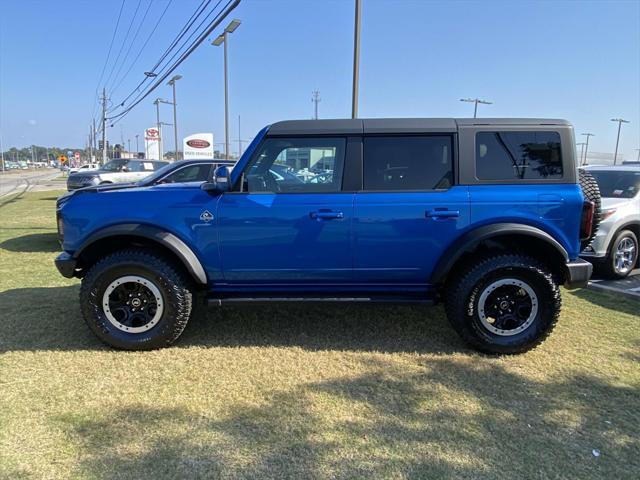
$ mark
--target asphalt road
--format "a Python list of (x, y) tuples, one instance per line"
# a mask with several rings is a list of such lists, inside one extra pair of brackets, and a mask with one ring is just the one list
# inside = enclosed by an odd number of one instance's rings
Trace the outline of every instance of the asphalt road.
[(64, 188), (64, 184), (49, 182), (62, 174), (58, 169), (42, 169), (5, 172), (0, 173), (0, 198), (15, 193), (23, 193), (29, 191), (33, 191)]

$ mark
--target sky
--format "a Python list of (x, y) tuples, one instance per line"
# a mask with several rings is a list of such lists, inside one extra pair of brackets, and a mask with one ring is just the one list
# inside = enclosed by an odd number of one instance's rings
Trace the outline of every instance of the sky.
[[(632, 122), (623, 124), (619, 150), (626, 159), (635, 159), (640, 145), (640, 0), (578, 1), (488, 1), (362, 0), (362, 18), (359, 117), (470, 117), (474, 106), (459, 99), (474, 96), (494, 102), (479, 106), (479, 116), (565, 118), (574, 124), (578, 142), (583, 132), (591, 132), (589, 151), (613, 153), (618, 125), (609, 119), (619, 116)], [(92, 117), (99, 117), (96, 93), (113, 69), (112, 81), (107, 82), (110, 105), (118, 106), (159, 58), (202, 0), (151, 0), (126, 0), (103, 81), (99, 83), (122, 0), (0, 0), (0, 133), (4, 149), (31, 145), (62, 146), (85, 146)], [(351, 112), (354, 0), (243, 0), (229, 18), (239, 18), (243, 24), (229, 37), (229, 94), (231, 150), (237, 151), (238, 115), (241, 120), (240, 137), (249, 141), (264, 125), (280, 120), (313, 117), (312, 91), (320, 90), (319, 118), (348, 118)], [(214, 132), (216, 143), (224, 140), (223, 48), (204, 43), (174, 72), (184, 77), (177, 83), (179, 137), (198, 132)], [(156, 123), (155, 97), (171, 99), (170, 87), (163, 85), (107, 132), (111, 143), (131, 140)], [(166, 14), (128, 75), (123, 76), (168, 4)], [(114, 63), (120, 48), (124, 66), (120, 69), (121, 85), (113, 90), (120, 63)], [(171, 106), (161, 105), (162, 121), (172, 122)], [(124, 56), (139, 25), (140, 30), (128, 56)], [(172, 132), (167, 140), (166, 150), (173, 149)], [(151, 1), (145, 23), (140, 21)], [(131, 24), (129, 39), (123, 44)]]

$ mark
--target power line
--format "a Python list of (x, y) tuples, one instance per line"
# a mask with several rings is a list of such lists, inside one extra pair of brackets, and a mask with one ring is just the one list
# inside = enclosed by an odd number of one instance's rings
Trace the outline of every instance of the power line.
[(95, 117), (95, 108), (96, 104), (95, 99), (97, 99), (100, 85), (104, 76), (104, 73), (108, 64), (113, 45), (115, 38), (119, 25), (125, 1), (126, 0), (122, 0), (115, 28), (113, 32), (112, 37), (108, 51), (107, 57), (106, 57), (100, 77), (97, 83), (94, 98), (94, 109), (91, 117)]
[(163, 73), (157, 76), (156, 82), (150, 86), (144, 95), (125, 108), (123, 112), (108, 118), (110, 120), (120, 121), (123, 117), (157, 88), (184, 60), (190, 56), (193, 52), (229, 14), (232, 11), (238, 6), (241, 0), (229, 0), (225, 6), (214, 18), (211, 23), (207, 28), (175, 62)]
[[(114, 86), (117, 82), (120, 74), (123, 68), (126, 63), (130, 53), (136, 40), (147, 17), (152, 5), (154, 0), (149, 0), (149, 2), (142, 18), (131, 41), (123, 59), (120, 63), (118, 69), (114, 78)], [(114, 91), (112, 88), (112, 92)]]
[[(140, 94), (140, 88), (152, 77), (159, 75), (159, 73), (155, 71), (162, 62), (173, 49), (195, 22), (200, 15), (201, 15), (212, 0), (203, 0), (196, 10), (187, 21), (180, 31), (155, 64), (155, 65), (147, 72), (154, 75), (146, 75), (126, 98), (117, 104), (119, 106), (123, 106), (126, 101), (127, 101), (138, 92), (138, 97)], [(221, 0), (219, 0), (214, 9), (220, 4)], [(138, 100), (136, 96), (133, 101)]]
[(127, 31), (121, 45), (112, 67), (110, 73), (105, 82), (105, 85), (108, 85), (115, 70), (116, 66), (117, 66), (121, 55), (125, 45), (129, 37), (130, 32), (133, 25), (141, 4), (142, 0), (138, 0), (137, 6), (129, 24)]
[[(135, 58), (124, 75), (123, 76), (118, 84), (114, 87), (114, 91), (117, 90), (127, 76), (135, 65), (137, 61), (141, 55), (154, 34), (161, 22), (170, 5), (172, 4), (173, 0), (169, 0), (166, 6), (149, 35), (138, 52)], [(133, 92), (135, 92), (141, 85), (140, 83)], [(146, 76), (143, 82), (149, 78)]]

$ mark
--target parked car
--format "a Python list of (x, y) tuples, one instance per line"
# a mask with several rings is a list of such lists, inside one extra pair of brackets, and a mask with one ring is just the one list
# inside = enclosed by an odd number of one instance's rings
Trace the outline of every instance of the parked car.
[[(82, 278), (80, 300), (82, 313), (91, 330), (105, 343), (118, 348), (140, 350), (170, 346), (182, 333), (196, 306), (262, 302), (363, 302), (444, 303), (449, 321), (465, 341), (478, 350), (491, 353), (520, 353), (535, 347), (547, 337), (558, 320), (561, 306), (559, 284), (571, 289), (587, 285), (593, 266), (578, 255), (592, 237), (592, 227), (599, 214), (597, 185), (586, 171), (578, 176), (573, 128), (567, 121), (526, 119), (358, 119), (287, 121), (267, 126), (257, 135), (233, 170), (219, 166), (207, 183), (173, 183), (113, 190), (87, 189), (69, 196), (57, 205), (57, 223), (63, 251), (54, 261), (62, 276)], [(313, 167), (313, 160), (321, 157), (332, 181), (277, 182), (286, 164), (297, 170)]]
[(95, 171), (70, 173), (67, 182), (67, 190), (69, 191), (84, 187), (118, 183), (129, 183), (141, 180), (160, 168), (168, 164), (166, 161), (127, 159), (113, 159)]
[(90, 171), (96, 170), (100, 168), (100, 165), (96, 163), (92, 163), (90, 164), (86, 164), (76, 167), (71, 167), (69, 170), (70, 173), (82, 172), (83, 173)]
[(591, 244), (582, 252), (582, 256), (592, 262), (599, 272), (610, 278), (624, 278), (630, 274), (634, 267), (638, 263), (640, 231), (640, 166), (626, 165), (624, 166), (610, 166), (584, 167), (597, 181), (602, 199), (602, 210), (600, 226)]

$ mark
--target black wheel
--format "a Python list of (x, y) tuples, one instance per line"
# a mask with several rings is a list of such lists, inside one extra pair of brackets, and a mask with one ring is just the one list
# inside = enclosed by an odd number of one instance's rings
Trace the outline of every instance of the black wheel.
[(609, 248), (609, 252), (602, 266), (603, 273), (609, 278), (618, 279), (627, 277), (634, 268), (638, 260), (639, 249), (638, 240), (634, 232), (627, 230), (621, 230), (614, 238)]
[(591, 243), (599, 227), (601, 220), (601, 194), (597, 183), (594, 177), (587, 171), (583, 169), (578, 169), (579, 179), (579, 183), (585, 199), (593, 202), (595, 207), (593, 217), (592, 229), (590, 237), (581, 241), (580, 249), (583, 250)]
[(448, 319), (454, 328), (463, 339), (474, 348), (486, 353), (499, 354), (512, 354), (525, 352), (542, 343), (552, 330), (556, 323), (561, 309), (561, 299), (559, 289), (547, 267), (535, 259), (524, 255), (514, 254), (488, 257), (469, 267), (446, 284), (445, 307)]
[(187, 278), (166, 259), (155, 253), (141, 249), (128, 249), (113, 253), (99, 261), (91, 268), (83, 279), (80, 294), (81, 309), (84, 319), (93, 332), (105, 343), (116, 348), (131, 350), (146, 350), (160, 348), (170, 345), (180, 336), (187, 324), (192, 310), (192, 295)]

